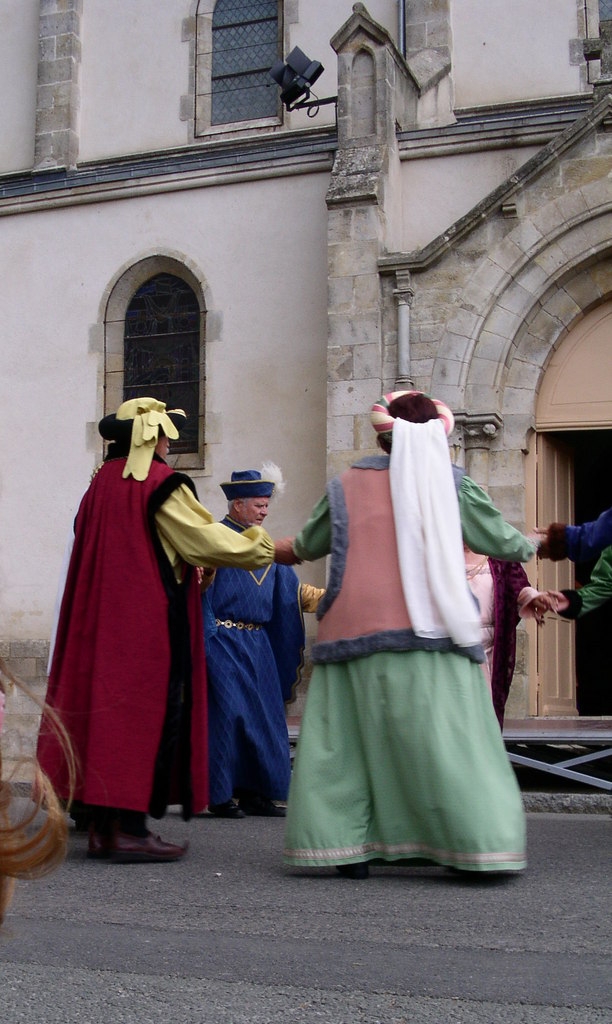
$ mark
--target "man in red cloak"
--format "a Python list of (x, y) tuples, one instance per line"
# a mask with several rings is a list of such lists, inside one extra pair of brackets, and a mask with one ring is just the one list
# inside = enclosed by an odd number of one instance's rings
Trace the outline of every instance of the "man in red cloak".
[[(193, 565), (230, 566), (252, 569), (270, 564), (275, 558), (275, 544), (263, 528), (255, 526), (239, 534), (216, 522), (198, 501), (192, 480), (168, 467), (165, 458), (185, 414), (149, 397), (124, 402), (115, 415), (105, 417), (98, 427), (103, 438), (112, 442), (106, 459), (94, 476), (76, 515), (74, 542), (61, 606), (46, 702), (61, 717), (71, 738), (79, 766), (75, 798), (90, 814), (88, 856), (123, 863), (179, 860), (187, 848), (162, 841), (147, 829), (146, 814), (161, 819), (169, 803), (181, 803), (184, 820), (205, 809), (208, 799), (206, 676), (199, 585)], [(68, 769), (56, 735), (43, 714), (38, 743), (38, 759), (61, 797), (69, 797)]]

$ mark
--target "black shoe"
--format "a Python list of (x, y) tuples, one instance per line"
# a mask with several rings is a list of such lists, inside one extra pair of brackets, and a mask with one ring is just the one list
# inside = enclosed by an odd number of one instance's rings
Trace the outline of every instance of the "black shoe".
[(358, 863), (350, 863), (336, 866), (338, 873), (344, 877), (347, 877), (358, 880), (363, 880), (369, 878), (369, 868), (367, 862), (360, 862)]
[(246, 817), (244, 813), (232, 799), (220, 804), (209, 805), (208, 809), (209, 813), (216, 817), (223, 818), (237, 819)]
[(256, 794), (250, 794), (249, 796), (241, 797), (239, 803), (239, 807), (246, 815), (253, 816), (286, 817), (286, 808), (278, 806), (269, 798)]

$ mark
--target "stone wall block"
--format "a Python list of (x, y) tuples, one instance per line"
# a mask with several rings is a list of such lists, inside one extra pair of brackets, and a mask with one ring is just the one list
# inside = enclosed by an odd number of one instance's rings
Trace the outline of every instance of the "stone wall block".
[(515, 387), (507, 385), (504, 389), (503, 394), (503, 405), (504, 411), (510, 414), (524, 413), (528, 407), (532, 407), (533, 403), (533, 393), (531, 389), (522, 387)]
[(328, 384), (328, 411), (330, 416), (359, 415), (370, 408), (380, 395), (380, 378), (376, 377), (359, 381), (339, 382), (332, 382)]
[(525, 257), (524, 250), (512, 236), (508, 236), (490, 252), (490, 256), (492, 261), (496, 264), (504, 271), (514, 276), (517, 271), (525, 262)]
[(461, 361), (449, 359), (445, 356), (436, 358), (435, 369), (432, 382), (432, 386), (442, 385), (443, 386), (453, 386), (459, 384), (462, 378), (463, 372), (463, 364)]
[(490, 360), (498, 363), (504, 359), (504, 355), (508, 346), (508, 338), (490, 330), (486, 329), (480, 333), (474, 352), (476, 357), (485, 360)]
[(497, 363), (490, 359), (483, 358), (479, 355), (473, 357), (470, 363), (470, 382), (475, 386), (479, 385), (484, 386), (494, 387), (497, 370)]
[(327, 238), (329, 244), (339, 243), (342, 244), (346, 238), (351, 238), (353, 235), (353, 228), (354, 210), (351, 206), (344, 208), (335, 208), (329, 211), (327, 222)]
[(339, 315), (329, 314), (329, 325), (330, 341), (334, 346), (345, 347), (357, 346), (367, 344), (377, 344), (380, 349), (380, 316), (378, 312), (364, 313), (356, 315)]
[(39, 61), (54, 61), (57, 57), (56, 37), (51, 36), (39, 39)]
[(435, 357), (429, 358), (411, 358), (411, 373), (416, 389), (429, 391), (432, 379), (433, 370), (435, 365)]
[(489, 385), (484, 386), (479, 383), (472, 383), (468, 381), (463, 392), (464, 408), (469, 413), (497, 411), (499, 399), (499, 390), (497, 386), (493, 388)]
[(339, 475), (351, 466), (356, 461), (355, 456), (355, 451), (352, 446), (351, 449), (346, 451), (331, 451), (328, 453), (327, 466), (327, 475), (328, 479), (332, 478)]
[[(354, 436), (355, 448), (361, 455), (366, 452), (371, 451), (380, 452), (376, 444), (375, 435), (370, 419), (370, 415), (368, 411), (354, 417)], [(378, 399), (383, 392), (381, 388), (378, 394), (372, 400), (370, 406)]]
[(530, 436), (534, 429), (534, 416), (531, 408), (529, 412), (511, 414), (502, 409), (504, 427), (503, 428), (504, 443), (507, 448), (511, 449), (515, 449), (525, 452), (527, 443)]
[[(585, 252), (596, 252), (602, 249), (609, 248), (610, 241), (612, 237), (612, 212), (606, 212), (606, 213), (592, 219), (589, 223), (585, 233), (588, 244), (588, 248)], [(612, 198), (612, 182), (609, 186)]]
[(380, 281), (377, 272), (369, 275), (362, 275), (354, 278), (352, 283), (354, 295), (354, 308), (364, 310), (380, 309), (381, 304), (380, 287)]
[[(502, 447), (501, 433), (498, 437), (499, 448), (493, 450), (490, 461), (490, 486), (500, 488), (506, 485), (509, 480), (522, 477), (524, 466), (524, 455), (519, 449), (509, 450), (506, 446)], [(521, 516), (524, 514), (521, 506)]]
[(383, 227), (380, 209), (375, 206), (359, 206), (353, 212), (353, 219), (351, 227), (351, 237), (359, 242), (375, 240), (378, 245), (380, 241)]
[(586, 159), (578, 161), (568, 161), (563, 170), (563, 186), (570, 191), (578, 187), (582, 187), (587, 184), (604, 180), (609, 176), (612, 169), (609, 156), (596, 157), (591, 155)]
[(450, 326), (453, 332), (466, 338), (471, 339), (477, 337), (480, 328), (484, 319), (483, 315), (478, 313), (461, 305), (456, 311), (452, 317)]
[(339, 313), (348, 313), (353, 311), (355, 307), (355, 295), (354, 282), (353, 278), (342, 278), (336, 277), (330, 279), (328, 285), (328, 308)]
[[(512, 359), (508, 370), (508, 374), (506, 380), (506, 387), (513, 389), (523, 389), (529, 392), (529, 401), (533, 401), (533, 396), (537, 388), (541, 372), (541, 367), (537, 364), (525, 360), (517, 357)], [(511, 406), (508, 411), (513, 411)]]
[[(603, 293), (601, 288), (595, 278), (591, 269), (589, 269), (565, 282), (564, 287), (565, 291), (572, 297), (581, 310), (588, 310), (589, 307), (602, 299)], [(612, 287), (612, 272), (610, 275), (610, 284)]]
[(80, 17), (78, 12), (74, 10), (68, 10), (61, 13), (53, 14), (41, 14), (39, 25), (39, 36), (43, 39), (49, 36), (59, 36), (67, 34), (71, 34), (80, 35)]
[(532, 214), (532, 221), (536, 229), (542, 234), (543, 238), (549, 241), (556, 239), (559, 234), (564, 230), (565, 220), (562, 208), (556, 198), (555, 200), (545, 202)]
[(351, 346), (334, 346), (328, 348), (327, 364), (328, 374), (328, 379), (333, 381), (346, 380), (351, 380), (353, 377), (353, 350)]
[(559, 320), (563, 325), (568, 326), (577, 318), (582, 316), (582, 311), (573, 298), (568, 292), (563, 289), (559, 289), (551, 294), (546, 304), (546, 308), (549, 314)]
[(524, 358), (535, 365), (543, 366), (550, 352), (550, 342), (548, 336), (543, 337), (529, 330), (525, 331), (521, 338), (521, 353)]
[(610, 178), (608, 173), (603, 178), (588, 183), (580, 190), (583, 194), (587, 210), (593, 213), (601, 207), (605, 211), (609, 208), (610, 202)]
[(329, 268), (331, 277), (351, 277), (374, 272), (376, 265), (379, 247), (372, 242), (348, 241), (344, 243), (333, 244), (329, 246)]
[[(534, 297), (532, 293), (524, 288), (519, 281), (514, 281), (498, 296), (498, 306), (492, 311), (488, 321), (494, 320), (496, 309), (500, 309), (500, 322), (508, 323), (509, 336), (513, 335), (517, 327), (517, 320), (526, 317), (534, 305)], [(506, 313), (510, 313), (513, 319), (511, 324), (504, 318)]]
[[(498, 509), (503, 510), (504, 518), (516, 528), (522, 532), (526, 532), (524, 497), (522, 489), (513, 485), (499, 486), (489, 483), (488, 492), (493, 502)], [(496, 453), (492, 453), (489, 460), (489, 470), (490, 474), (495, 472), (494, 465)], [(518, 479), (522, 478), (523, 470), (521, 466), (521, 475)]]
[(608, 294), (612, 289), (612, 268), (609, 261), (592, 267), (591, 270), (592, 277), (595, 284), (603, 294)]
[(594, 242), (590, 235), (588, 228), (582, 225), (576, 225), (571, 230), (557, 238), (557, 243), (565, 253), (570, 263), (576, 265), (582, 261), (586, 256), (594, 251)]
[(72, 33), (67, 33), (57, 37), (55, 46), (56, 50), (56, 59), (62, 59), (69, 58), (79, 63), (81, 62), (82, 49), (80, 40), (78, 36)]
[(347, 451), (353, 450), (355, 441), (354, 434), (354, 417), (351, 415), (330, 417), (328, 421), (328, 432), (327, 437), (328, 451), (332, 452)]
[(44, 61), (39, 64), (39, 82), (41, 86), (64, 82), (71, 77), (74, 67), (74, 61), (69, 58), (65, 58), (52, 61)]
[[(516, 311), (505, 308), (500, 305), (496, 305), (491, 311), (484, 324), (483, 330), (504, 339), (510, 339), (514, 334), (517, 326), (516, 315)], [(524, 308), (531, 308), (533, 304), (533, 298), (530, 296), (529, 304)], [(506, 293), (504, 293), (502, 298), (506, 299)]]
[(560, 246), (555, 243), (551, 243), (547, 248), (542, 250), (535, 258), (535, 262), (542, 268), (547, 277), (551, 278), (555, 278), (560, 270), (566, 267), (567, 263), (567, 258)]
[(353, 351), (354, 375), (354, 380), (367, 379), (381, 376), (381, 355), (379, 343), (371, 343), (367, 344), (356, 344)]
[(470, 283), (471, 288), (474, 284), (480, 289), (482, 293), (488, 296), (497, 295), (507, 283), (510, 279), (510, 275), (491, 259), (488, 253), (479, 263), (474, 277)]
[(443, 346), (444, 356), (450, 359), (459, 362), (464, 362), (466, 359), (471, 347), (471, 342), (470, 338), (456, 332), (454, 322), (444, 336)]
[(590, 214), (590, 208), (585, 198), (585, 194), (580, 187), (571, 191), (567, 191), (560, 196), (558, 201), (560, 210), (565, 223), (574, 222), (578, 222), (589, 218)]
[(543, 290), (549, 287), (550, 283), (543, 268), (532, 260), (522, 269), (520, 274), (516, 279), (522, 288), (536, 299), (542, 294)]
[(532, 255), (541, 245), (543, 241), (543, 236), (541, 231), (529, 216), (519, 221), (519, 224), (514, 227), (509, 238), (523, 253), (523, 261), (527, 257)]

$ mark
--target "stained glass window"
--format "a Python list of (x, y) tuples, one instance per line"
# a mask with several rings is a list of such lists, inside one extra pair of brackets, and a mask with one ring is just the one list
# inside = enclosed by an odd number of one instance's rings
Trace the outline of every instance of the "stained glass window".
[(212, 31), (213, 48), (211, 89), (212, 95), (212, 124), (222, 124), (276, 116), (278, 112), (278, 91), (269, 75), (269, 69), (280, 56), (279, 29), (279, 0), (218, 0), (213, 14)]
[(168, 408), (182, 408), (187, 414), (187, 422), (181, 433), (180, 439), (172, 442), (172, 454), (184, 454), (198, 451), (198, 434), (200, 395), (200, 311), (196, 295), (186, 282), (173, 275), (162, 273), (151, 278), (141, 286), (133, 296), (126, 313), (124, 342), (124, 400), (146, 395), (165, 402)]
[(599, 13), (600, 21), (612, 20), (612, 0), (599, 0)]

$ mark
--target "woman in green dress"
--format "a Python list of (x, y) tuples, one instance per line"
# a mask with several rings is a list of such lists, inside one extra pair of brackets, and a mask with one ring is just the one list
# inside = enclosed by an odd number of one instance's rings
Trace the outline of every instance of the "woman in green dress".
[(482, 669), (479, 613), (465, 579), (463, 540), (474, 551), (507, 560), (528, 562), (536, 545), (507, 523), (482, 489), (451, 463), (446, 437), (454, 425), (449, 407), (418, 392), (395, 392), (383, 397), (370, 414), (384, 454), (365, 458), (332, 481), (292, 546), (297, 560), (312, 560), (331, 555), (327, 592), (318, 608), (319, 630), (313, 650), (314, 668), (302, 722), (288, 804), (284, 857), (286, 865), (304, 867), (336, 866), (341, 875), (365, 879), (369, 863), (427, 862), (471, 872), (518, 872), (525, 867), (525, 827), (521, 796), (505, 750)]

